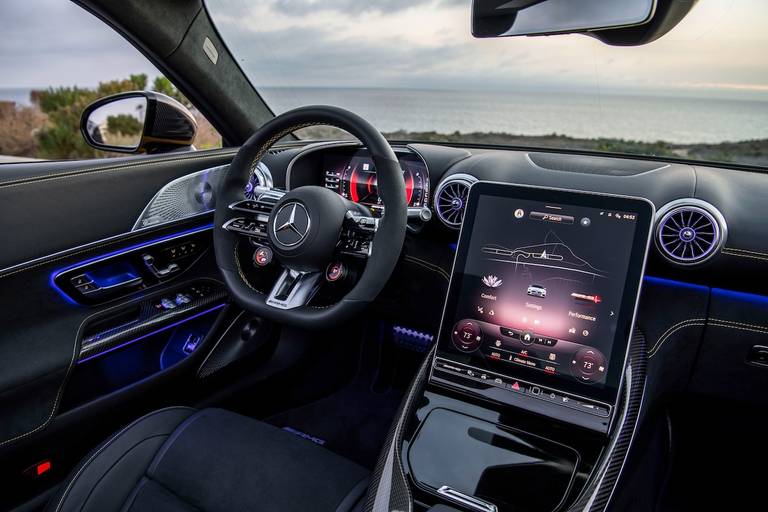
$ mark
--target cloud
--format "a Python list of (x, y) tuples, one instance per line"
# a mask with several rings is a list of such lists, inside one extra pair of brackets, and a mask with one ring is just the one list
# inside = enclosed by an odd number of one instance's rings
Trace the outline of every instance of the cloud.
[[(535, 38), (473, 39), (469, 33), (470, 0), (206, 0), (207, 7), (229, 48), (256, 86), (398, 87), (437, 89), (527, 89), (543, 87), (600, 91), (674, 89), (688, 88), (699, 92), (718, 88), (730, 94), (765, 94), (768, 72), (763, 53), (768, 44), (768, 33), (761, 27), (768, 10), (765, 0), (701, 1), (681, 25), (663, 39), (641, 48), (610, 48), (591, 38), (577, 35)], [(0, 0), (0, 31), (3, 35), (3, 49), (0, 53), (0, 87), (64, 85), (87, 85), (140, 72), (153, 75), (158, 72), (136, 49), (99, 20), (72, 3), (62, 0)], [(694, 86), (699, 83), (714, 84), (710, 87)], [(727, 84), (751, 84), (748, 88)]]
[(0, 87), (43, 87), (61, 85), (95, 85), (100, 81), (124, 77), (134, 73), (146, 73), (152, 75), (160, 73), (136, 49), (121, 36), (101, 21), (72, 2), (57, 0), (1, 0), (0, 5), (0, 32), (3, 36), (3, 46), (0, 55)]
[[(556, 87), (563, 89), (590, 89), (594, 92), (625, 89), (644, 90), (684, 87), (693, 81), (712, 83), (768, 83), (768, 67), (754, 65), (768, 40), (762, 28), (747, 21), (767, 9), (755, 0), (741, 0), (740, 10), (709, 0), (668, 37), (642, 48), (613, 48), (581, 35), (539, 38), (473, 39), (469, 33), (469, 2), (453, 0), (385, 0), (378, 2), (347, 0), (279, 0), (256, 2), (241, 0), (208, 0), (209, 9), (226, 41), (256, 85), (299, 85), (440, 88), (489, 88), (494, 89)], [(754, 41), (742, 41), (745, 25)]]
[(271, 5), (274, 11), (293, 16), (311, 16), (319, 11), (330, 11), (342, 14), (346, 16), (354, 16), (364, 13), (378, 13), (392, 15), (397, 14), (401, 11), (417, 7), (421, 5), (432, 5), (438, 8), (445, 6), (454, 6), (461, 5), (469, 7), (471, 0), (345, 0), (274, 0)]

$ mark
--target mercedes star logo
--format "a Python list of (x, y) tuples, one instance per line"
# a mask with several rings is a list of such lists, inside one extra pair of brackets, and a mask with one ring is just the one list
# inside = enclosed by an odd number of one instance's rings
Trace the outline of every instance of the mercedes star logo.
[(310, 217), (304, 205), (295, 201), (286, 203), (278, 210), (273, 223), (273, 233), (277, 242), (287, 247), (295, 246), (303, 241), (309, 231), (310, 225)]

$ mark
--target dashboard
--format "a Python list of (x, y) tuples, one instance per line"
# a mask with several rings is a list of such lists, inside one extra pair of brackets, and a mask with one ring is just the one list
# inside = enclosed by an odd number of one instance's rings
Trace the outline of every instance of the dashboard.
[[(656, 209), (636, 321), (637, 331), (644, 335), (652, 394), (692, 392), (732, 400), (765, 401), (749, 391), (768, 384), (768, 342), (768, 324), (760, 319), (768, 315), (768, 281), (754, 278), (768, 273), (768, 238), (764, 226), (768, 206), (764, 199), (768, 177), (759, 170), (708, 166), (686, 162), (536, 150), (415, 143), (403, 143), (393, 147), (401, 162), (405, 184), (412, 182), (407, 234), (396, 285), (377, 299), (378, 307), (396, 314), (397, 338), (420, 346), (424, 339), (437, 339), (446, 295), (469, 191), (475, 182), (491, 182), (638, 197), (651, 201)], [(546, 362), (539, 368), (523, 368), (521, 362), (494, 361), (494, 351), (488, 343), (471, 354), (483, 358), (474, 362), (449, 339), (438, 342), (462, 361), (455, 368), (475, 367), (504, 382), (513, 373), (535, 408), (553, 393), (561, 397), (581, 396), (610, 406), (611, 401), (593, 392), (611, 381), (600, 373), (588, 375), (577, 366), (606, 360), (609, 372), (614, 351), (604, 337), (612, 327), (602, 321), (615, 303), (615, 291), (608, 285), (562, 288), (545, 281), (553, 276), (533, 272), (519, 281), (496, 268), (487, 268), (471, 293), (493, 295), (511, 305), (511, 313), (528, 304), (543, 306), (562, 302), (559, 317), (573, 311), (572, 322), (528, 327), (517, 317), (500, 320), (490, 298), (466, 302), (469, 307), (483, 306), (484, 314), (469, 309), (450, 317), (448, 332), (462, 320), (474, 322), (479, 329), (506, 327), (508, 336), (499, 331), (499, 342), (547, 361), (551, 354), (547, 342), (564, 347), (589, 346), (595, 353), (567, 360), (558, 368), (561, 381), (550, 381)], [(376, 179), (364, 149), (348, 140), (311, 143), (298, 142), (277, 148), (263, 159), (278, 188), (290, 189), (305, 185), (324, 186), (377, 212)], [(594, 214), (559, 212), (575, 231), (584, 216), (590, 218), (596, 228), (602, 220), (618, 225), (633, 221), (623, 209), (603, 209)], [(509, 240), (489, 240), (482, 246), (503, 256), (525, 243), (549, 243), (542, 240), (512, 240), (520, 222), (512, 215), (502, 227)], [(563, 226), (547, 223), (579, 258), (600, 261), (598, 257), (583, 258), (597, 242), (569, 238)], [(497, 388), (486, 391), (496, 401), (509, 391)], [(601, 239), (618, 242), (616, 233), (606, 232)], [(547, 212), (536, 205), (527, 205), (523, 211)], [(588, 380), (580, 390), (574, 387), (586, 376)], [(540, 397), (526, 390), (537, 386)], [(503, 283), (496, 290), (494, 277)], [(590, 322), (601, 324), (590, 330)]]
[[(377, 298), (377, 310), (389, 313), (398, 342), (426, 350), (439, 335), (442, 315), (470, 190), (477, 181), (639, 197), (652, 202), (656, 210), (634, 331), (643, 335), (649, 375), (648, 403), (664, 395), (686, 394), (768, 405), (768, 399), (752, 391), (768, 385), (768, 303), (768, 281), (758, 278), (768, 273), (768, 237), (764, 226), (768, 205), (764, 200), (767, 174), (759, 169), (708, 166), (698, 163), (539, 150), (418, 143), (393, 144), (403, 170), (403, 179), (409, 192), (408, 232), (393, 284)], [(471, 371), (484, 381), (471, 384), (495, 402), (507, 400), (510, 375), (517, 381), (520, 395), (531, 399), (528, 409), (544, 407), (546, 399), (567, 400), (571, 407), (580, 405), (582, 398), (598, 412), (611, 415), (612, 397), (598, 397), (600, 386), (610, 388), (615, 346), (610, 343), (610, 316), (617, 292), (607, 282), (567, 287), (553, 284), (552, 275), (535, 272), (517, 278), (491, 266), (479, 270), (465, 293), (477, 295), (449, 317), (446, 332), (460, 336), (480, 328), (483, 343), (474, 351), (449, 337), (438, 340), (449, 372)], [(271, 186), (287, 190), (306, 185), (323, 186), (380, 214), (375, 170), (364, 148), (351, 141), (299, 142), (283, 144), (269, 150), (255, 170), (245, 196), (257, 186)], [(583, 257), (602, 241), (619, 242), (620, 234), (609, 227), (634, 222), (631, 211), (606, 207), (589, 215), (565, 203), (557, 216), (534, 204), (519, 207), (524, 211), (548, 214), (547, 220), (530, 221), (550, 226), (559, 239), (598, 269), (611, 268), (596, 255)], [(151, 223), (181, 214), (202, 215), (210, 209), (210, 194), (226, 165), (190, 175), (165, 186), (145, 211)], [(524, 245), (552, 245), (560, 242), (528, 236), (514, 214), (498, 229), (505, 235), (482, 244), (480, 254), (502, 260)], [(580, 229), (584, 216), (596, 227), (606, 221), (607, 231), (595, 240), (574, 238), (566, 232)], [(355, 273), (366, 262), (349, 259), (348, 281), (333, 286), (353, 286)], [(528, 325), (519, 313), (522, 307), (538, 313), (539, 305), (547, 314), (528, 316)], [(492, 304), (501, 300), (512, 317), (503, 317)], [(553, 311), (564, 322), (548, 323), (548, 313)], [(564, 363), (556, 367), (548, 362), (552, 354)], [(184, 210), (167, 208), (169, 204), (185, 204)], [(494, 339), (484, 337), (486, 330), (499, 334)], [(493, 208), (485, 222), (496, 221)], [(577, 353), (585, 346), (594, 353)], [(493, 348), (513, 349), (514, 355)], [(265, 272), (249, 266), (246, 272)], [(607, 426), (606, 415), (598, 427)]]
[[(537, 151), (458, 147), (421, 143), (393, 145), (402, 168), (409, 201), (409, 226), (423, 232), (414, 247), (421, 259), (441, 261), (446, 272), (450, 270), (453, 252), (442, 255), (443, 248), (456, 242), (468, 190), (475, 181), (491, 181), (642, 197), (654, 203), (657, 213), (649, 264), (651, 275), (710, 286), (768, 294), (768, 288), (753, 276), (768, 269), (768, 244), (761, 219), (768, 215), (768, 209), (762, 200), (766, 177), (763, 172), (720, 168), (644, 159)], [(268, 153), (254, 173), (249, 188), (264, 182), (287, 190), (306, 185), (324, 186), (350, 200), (365, 205), (377, 216), (381, 213), (374, 167), (365, 149), (348, 140), (289, 145)], [(419, 212), (426, 213), (422, 222), (418, 222)]]

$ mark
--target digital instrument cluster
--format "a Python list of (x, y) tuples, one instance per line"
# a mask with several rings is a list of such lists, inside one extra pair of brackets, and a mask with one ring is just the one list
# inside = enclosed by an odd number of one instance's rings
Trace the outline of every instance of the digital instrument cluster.
[[(325, 187), (335, 191), (345, 198), (357, 203), (367, 206), (376, 214), (380, 214), (383, 209), (382, 201), (378, 194), (377, 178), (375, 166), (367, 150), (360, 149), (352, 151), (329, 151), (323, 157), (324, 181)], [(396, 155), (402, 169), (406, 190), (408, 206), (414, 208), (420, 208), (428, 204), (429, 196), (429, 176), (427, 168), (423, 160), (414, 153), (397, 151)]]
[(527, 394), (605, 416), (615, 401), (625, 361), (650, 230), (653, 206), (643, 200), (486, 183), (477, 183), (471, 191), (442, 324), (435, 369), (495, 385), (512, 392)]

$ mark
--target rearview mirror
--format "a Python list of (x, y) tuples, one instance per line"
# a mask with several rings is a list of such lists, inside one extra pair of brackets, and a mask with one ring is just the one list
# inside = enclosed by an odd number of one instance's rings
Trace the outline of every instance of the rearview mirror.
[(542, 35), (593, 31), (635, 26), (648, 23), (654, 14), (657, 0), (474, 0), (472, 7), (472, 35), (477, 38)]
[(85, 108), (81, 118), (81, 132), (87, 143), (98, 150), (126, 153), (157, 153), (182, 148), (191, 148), (196, 132), (197, 124), (191, 112), (179, 102), (163, 94), (146, 91), (134, 91), (110, 96), (100, 99)]

